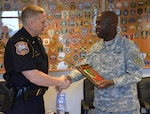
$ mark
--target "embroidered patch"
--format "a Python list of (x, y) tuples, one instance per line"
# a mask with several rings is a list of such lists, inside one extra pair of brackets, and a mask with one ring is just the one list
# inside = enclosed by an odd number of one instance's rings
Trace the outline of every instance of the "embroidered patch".
[(19, 55), (23, 55), (23, 56), (29, 53), (29, 48), (27, 44), (27, 42), (21, 41), (17, 42), (15, 45), (16, 49), (16, 53)]
[(143, 65), (142, 64), (141, 58), (139, 57), (138, 57), (134, 59), (134, 62), (139, 66)]

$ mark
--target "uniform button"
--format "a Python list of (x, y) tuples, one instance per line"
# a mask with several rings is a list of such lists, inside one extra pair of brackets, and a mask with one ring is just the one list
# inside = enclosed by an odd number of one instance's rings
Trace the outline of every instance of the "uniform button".
[(35, 41), (32, 41), (32, 44), (35, 44)]

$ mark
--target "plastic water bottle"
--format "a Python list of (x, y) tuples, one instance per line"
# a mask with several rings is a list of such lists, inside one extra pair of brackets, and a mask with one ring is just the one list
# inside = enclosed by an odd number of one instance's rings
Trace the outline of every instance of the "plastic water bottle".
[(61, 92), (59, 92), (57, 93), (56, 102), (56, 114), (65, 114), (66, 98), (66, 94)]

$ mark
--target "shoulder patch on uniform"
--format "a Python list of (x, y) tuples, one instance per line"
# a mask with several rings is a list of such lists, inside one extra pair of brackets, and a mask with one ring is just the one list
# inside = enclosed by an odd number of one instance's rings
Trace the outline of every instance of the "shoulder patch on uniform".
[(29, 48), (27, 44), (28, 43), (24, 41), (20, 41), (15, 44), (16, 49), (16, 53), (19, 55), (23, 55), (23, 56), (29, 53)]
[(135, 52), (131, 52), (129, 55), (133, 60), (136, 65), (140, 67), (143, 67), (145, 65), (144, 62), (137, 51), (133, 51)]
[(134, 57), (134, 62), (137, 64), (135, 65), (142, 66), (142, 61), (140, 57), (136, 57), (135, 59)]

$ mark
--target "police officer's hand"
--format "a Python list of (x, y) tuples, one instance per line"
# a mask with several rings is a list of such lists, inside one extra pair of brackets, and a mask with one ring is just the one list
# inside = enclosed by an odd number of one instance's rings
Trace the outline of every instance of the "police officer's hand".
[(66, 79), (68, 78), (67, 77), (63, 75), (60, 77), (60, 82), (59, 87), (63, 89), (65, 89), (69, 87), (71, 83), (71, 81)]
[(113, 80), (103, 80), (98, 83), (98, 87), (99, 89), (103, 89), (113, 85), (114, 84)]

